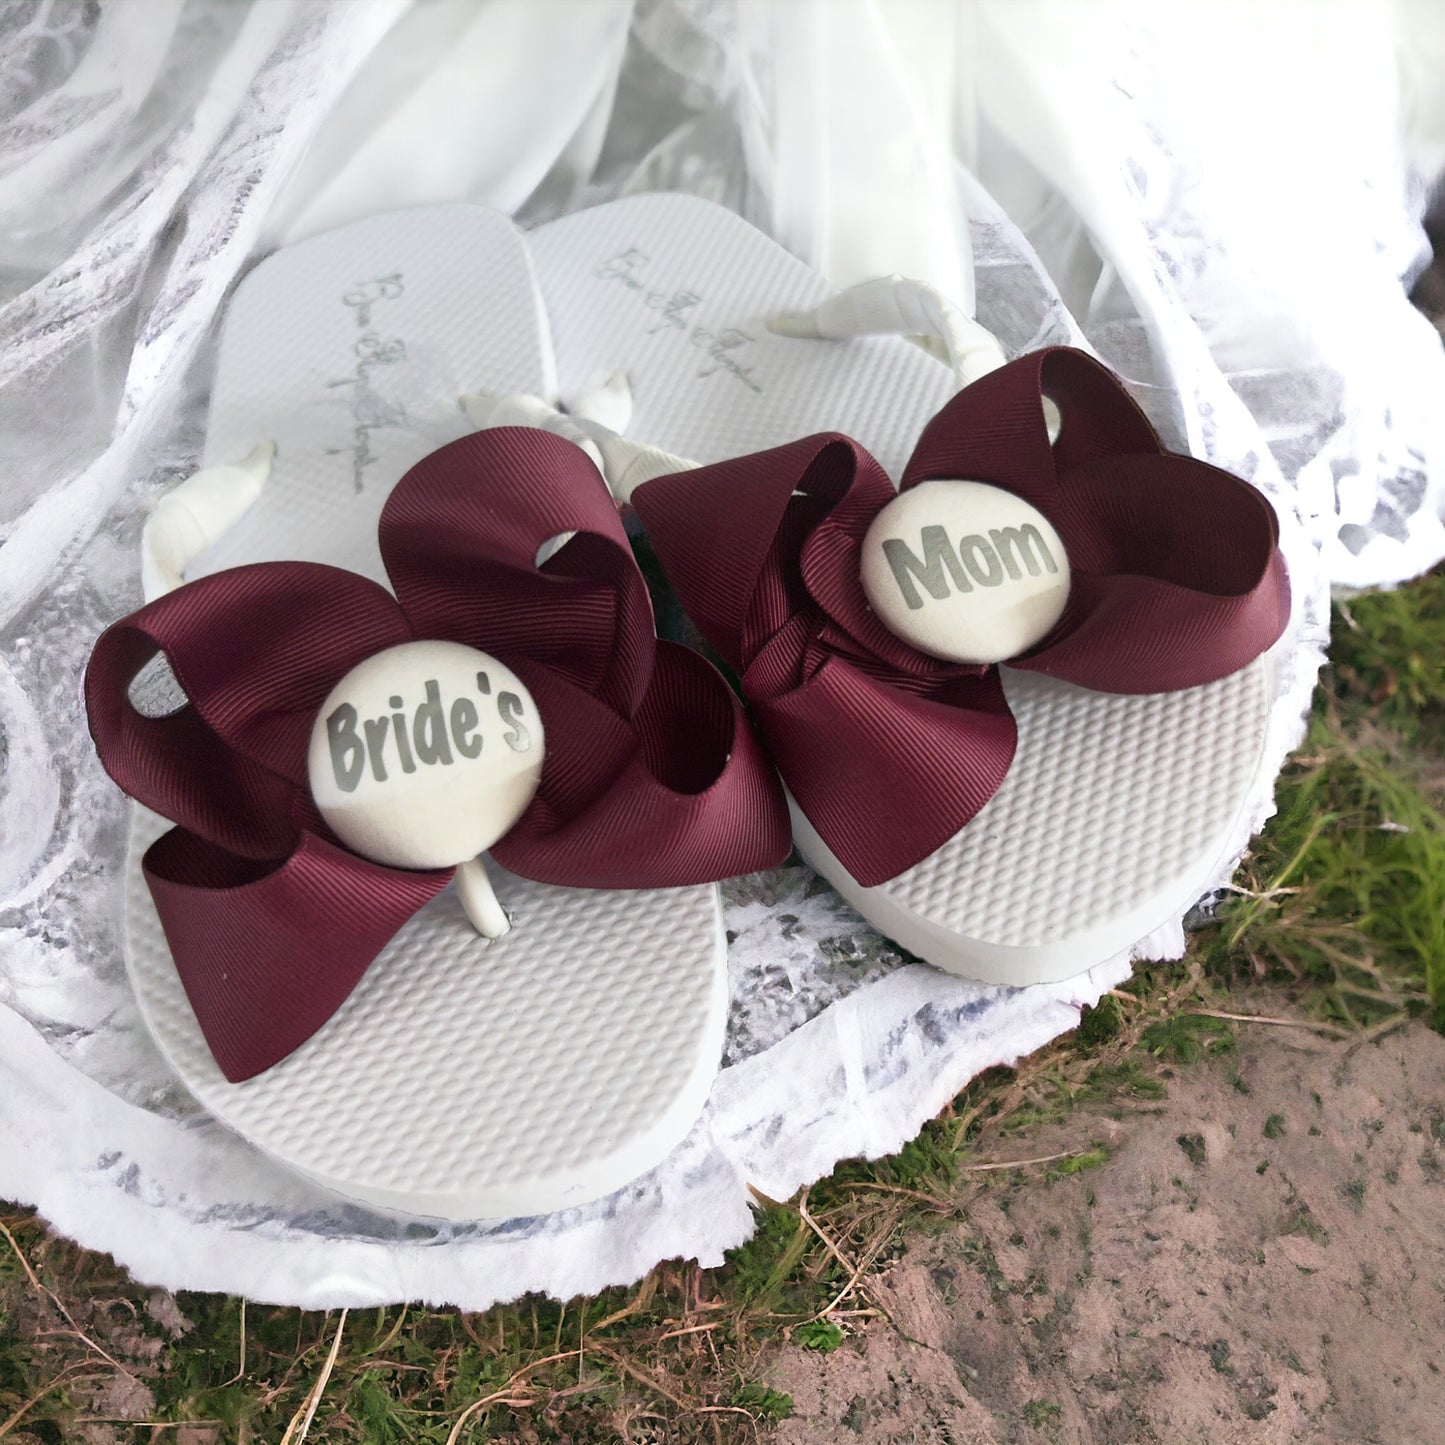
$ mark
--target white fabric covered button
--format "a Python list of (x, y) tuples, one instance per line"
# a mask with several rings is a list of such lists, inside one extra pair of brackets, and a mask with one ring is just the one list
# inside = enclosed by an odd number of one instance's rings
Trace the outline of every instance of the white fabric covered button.
[(885, 506), (868, 529), (862, 548), (861, 582), (871, 607), (891, 632), (920, 651), (948, 661), (987, 664), (1017, 656), (1044, 639), (1062, 615), (1069, 594), (1070, 566), (1059, 534), (1041, 512), (1014, 494), (981, 482), (932, 479), (913, 487)]
[(452, 642), (420, 641), (384, 650), (355, 667), (334, 688), (320, 710), (311, 735), (308, 763), (311, 792), (324, 819), (346, 846), (372, 861), (402, 868), (426, 869), (458, 865), (479, 855), (513, 826), (537, 791), (544, 753), (543, 727), (532, 697), (512, 669), (480, 650)]

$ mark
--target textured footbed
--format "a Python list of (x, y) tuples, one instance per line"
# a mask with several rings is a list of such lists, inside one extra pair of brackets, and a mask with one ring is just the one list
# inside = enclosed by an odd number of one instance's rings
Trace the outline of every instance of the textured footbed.
[(1191, 905), (1229, 863), (1243, 794), (1251, 783), (1263, 746), (1270, 690), (1269, 664), (1262, 659), (1220, 682), (1186, 692), (1135, 697), (1107, 696), (1025, 672), (1004, 671), (1004, 687), (1020, 729), (1015, 763), (1001, 788), (967, 827), (913, 868), (877, 888), (856, 883), (792, 804), (798, 849), (860, 912), (917, 956), (986, 982), (1016, 985), (1055, 981), (1075, 974), (1080, 958), (1095, 963), (1115, 956)]
[(451, 1218), (514, 1218), (582, 1203), (610, 1192), (645, 1172), (682, 1139), (703, 1109), (721, 1053), (726, 1017), (725, 943), (716, 889), (707, 887), (627, 892), (550, 888), (490, 867), (499, 898), (514, 920), (513, 932), (498, 940), (480, 940), (449, 889), (403, 926), (335, 1016), (307, 1045), (265, 1073), (241, 1085), (228, 1084), (205, 1045), (167, 948), (139, 867), (140, 854), (168, 825), (137, 808), (127, 882), (127, 940), (130, 972), (151, 1031), (199, 1102), (259, 1148), (340, 1192), (380, 1207)]
[(379, 215), (300, 243), (262, 260), (236, 290), (225, 316), (203, 459), (208, 466), (240, 461), (263, 439), (278, 447), (271, 480), (257, 503), (186, 572), (191, 579), (243, 563), (293, 559), (325, 561), (386, 582), (375, 534), (381, 510), (396, 481), (421, 457), (474, 429), (460, 406), (460, 396), (476, 390), (544, 392), (553, 384), (550, 344), (525, 243), (507, 218), (473, 206), (439, 206)]
[(732, 213), (692, 197), (668, 194), (629, 198), (549, 223), (530, 234), (530, 248), (552, 336), (559, 388), (564, 399), (622, 369), (631, 383), (635, 411), (627, 435), (700, 463), (721, 460), (829, 430), (843, 430), (864, 444), (896, 479), (924, 424), (956, 389), (951, 372), (913, 345), (896, 337), (829, 342), (781, 337), (767, 330), (765, 318), (779, 311), (814, 306), (833, 290), (820, 276)]
[[(216, 1116), (262, 1150), (344, 1195), (377, 1207), (456, 1219), (510, 1218), (554, 1210), (606, 1195), (655, 1166), (687, 1133), (703, 1109), (721, 1056), (726, 1018), (726, 951), (716, 886), (630, 892), (554, 888), (529, 882), (489, 865), (513, 932), (489, 942), (471, 930), (450, 888), (400, 931), (335, 1017), (296, 1053), (256, 1079), (230, 1085), (212, 1059), (180, 984), (140, 869), (141, 857), (164, 823), (137, 808), (127, 863), (127, 964), (146, 1022), (182, 1080)], [(467, 390), (547, 392), (551, 385), (548, 342), (523, 240), (506, 218), (474, 207), (443, 207), (376, 217), (281, 252), (261, 263), (236, 292), (225, 321), (205, 455), (209, 464), (237, 461), (265, 439), (278, 444), (273, 474), (258, 504), (189, 571), (192, 577), (244, 562), (293, 558), (332, 562), (384, 580), (374, 532), (383, 501), (407, 466), (470, 428), (457, 400)]]
[[(991, 983), (1022, 984), (1070, 977), (1129, 949), (1186, 909), (1225, 867), (1262, 753), (1272, 689), (1267, 659), (1208, 687), (1148, 697), (1109, 696), (1005, 668), (1005, 685), (1021, 729), (1018, 754), (1004, 786), (969, 826), (920, 864), (877, 889), (857, 884), (794, 808), (795, 838), (802, 853), (880, 930), (937, 966)], [(532, 254), (550, 322), (563, 397), (621, 369), (628, 375), (635, 403), (628, 435), (704, 463), (826, 430), (844, 430), (869, 448), (896, 481), (924, 425), (956, 388), (951, 372), (914, 346), (895, 338), (824, 342), (776, 337), (763, 324), (768, 314), (815, 305), (831, 289), (814, 273), (733, 214), (688, 196), (635, 197), (547, 224), (532, 235)]]

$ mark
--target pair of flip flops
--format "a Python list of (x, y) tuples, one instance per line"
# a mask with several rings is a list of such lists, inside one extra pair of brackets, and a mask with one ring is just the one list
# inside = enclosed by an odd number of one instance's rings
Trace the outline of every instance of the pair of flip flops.
[[(919, 412), (949, 390), (935, 362), (897, 342), (824, 347), (765, 336), (753, 318), (820, 299), (818, 283), (730, 217), (660, 196), (555, 223), (524, 248), (493, 219), (461, 207), (375, 219), (272, 257), (236, 293), (223, 340), (207, 458), (228, 462), (268, 438), (278, 474), (179, 588), (106, 633), (88, 675), (92, 722), (105, 765), (142, 804), (131, 857), (129, 965), (152, 1030), (194, 1093), (250, 1140), (308, 1174), (370, 1204), (457, 1218), (522, 1215), (594, 1199), (643, 1172), (681, 1138), (702, 1108), (721, 1047), (727, 980), (715, 879), (777, 862), (795, 835), (805, 856), (886, 932), (927, 959), (971, 976), (1018, 984), (1071, 975), (1120, 952), (1193, 898), (1227, 849), (1259, 755), (1269, 688), (1260, 655), (1283, 628), (1288, 604), (1268, 505), (1237, 479), (1163, 452), (1147, 423), (1098, 364), (1066, 350), (1023, 359), (968, 388), (925, 429)], [(602, 477), (571, 442), (513, 427), (469, 436), (454, 399), (463, 392), (557, 392), (540, 334), (580, 369), (599, 346), (633, 383), (632, 434), (709, 465), (655, 478), (630, 493), (685, 608), (737, 673), (772, 762), (719, 676), (695, 654), (655, 640), (647, 599)], [(910, 617), (990, 599), (1009, 582), (1054, 598), (1025, 655), (935, 657), (909, 640)], [(978, 531), (951, 514), (900, 518), (888, 477), (908, 425), (921, 435), (901, 501), (974, 480), (1032, 508)], [(1177, 818), (1139, 837), (1098, 904), (1100, 815), (1182, 782)], [(159, 649), (188, 699), (177, 711), (144, 706), (132, 684)], [(493, 900), (469, 859), (491, 843)], [(1061, 404), (1059, 439), (1051, 446), (1042, 394)], [(840, 436), (796, 440), (811, 419), (872, 445)], [(884, 623), (891, 584), (901, 600), (901, 637)], [(1041, 876), (1057, 898), (1053, 917), (1035, 907)], [(666, 273), (685, 254), (691, 281)]]

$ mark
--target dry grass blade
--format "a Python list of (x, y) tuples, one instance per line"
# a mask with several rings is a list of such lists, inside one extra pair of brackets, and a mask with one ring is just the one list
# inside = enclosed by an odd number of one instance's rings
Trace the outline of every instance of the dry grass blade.
[(901, 1208), (895, 1215), (888, 1230), (881, 1232), (873, 1245), (860, 1260), (858, 1265), (847, 1282), (825, 1306), (814, 1314), (813, 1319), (821, 1319), (831, 1314), (853, 1291), (858, 1285), (863, 1275), (874, 1263), (891, 1238), (902, 1215)]
[(306, 1438), (337, 1359), (349, 1310), (342, 1309), (327, 1357), (305, 1404), (293, 1417), (283, 1437), (281, 1445), (300, 1445)]
[(0, 1439), (5, 1438), (30, 1411), (63, 1383), (73, 1382), (83, 1368), (75, 1364), (61, 1371), (44, 1387), (20, 1405), (7, 1419), (0, 1423)]
[(1402, 1011), (1394, 1015), (1362, 1029), (1358, 1032), (1345, 1049), (1345, 1055), (1352, 1055), (1362, 1047), (1404, 1027), (1411, 1022), (1411, 1016), (1408, 1012)]
[(722, 1321), (714, 1321), (708, 1323), (692, 1325), (665, 1332), (655, 1337), (652, 1343), (660, 1343), (671, 1339), (710, 1332), (721, 1327), (726, 1322)]
[(650, 1390), (662, 1396), (684, 1411), (691, 1412), (698, 1407), (680, 1397), (646, 1372), (628, 1362), (624, 1357), (614, 1350), (594, 1342), (593, 1349), (606, 1358), (620, 1370)]
[(855, 1263), (848, 1258), (822, 1228), (808, 1210), (809, 1190), (805, 1188), (798, 1204), (798, 1211), (803, 1221), (845, 1271), (855, 1271)]
[(1192, 1016), (1215, 1018), (1228, 1021), (1248, 1023), (1279, 1027), (1297, 1028), (1323, 1033), (1340, 1038), (1353, 1038), (1356, 1031), (1323, 1020), (1303, 1018), (1293, 1018), (1237, 1013), (1201, 1008), (1196, 1008), (1188, 1011)]
[(474, 1402), (458, 1416), (447, 1436), (446, 1445), (456, 1445), (460, 1439), (462, 1430), (473, 1417), (483, 1410), (495, 1404), (505, 1404), (509, 1406), (523, 1408), (533, 1403), (532, 1397), (517, 1397), (510, 1395), (509, 1388), (504, 1388)]
[(247, 1327), (247, 1301), (243, 1297), (240, 1301), (239, 1322), (238, 1371), (224, 1383), (227, 1387), (239, 1383), (246, 1375)]
[(599, 1331), (629, 1318), (647, 1307), (655, 1296), (657, 1288), (657, 1276), (653, 1272), (642, 1283), (634, 1297), (627, 1305), (611, 1313), (590, 1327), (590, 1331)]
[(513, 1395), (515, 1388), (526, 1375), (547, 1365), (576, 1357), (580, 1360), (582, 1352), (580, 1348), (558, 1353), (533, 1361), (514, 1372), (502, 1388), (466, 1407), (458, 1417), (448, 1435), (445, 1445), (458, 1445), (463, 1427), (478, 1413), (494, 1404), (503, 1404), (517, 1408), (525, 1408), (535, 1403), (535, 1397)]
[(856, 1265), (851, 1265), (840, 1251), (833, 1247), (821, 1230), (814, 1223), (812, 1226), (840, 1263), (851, 1271), (848, 1279), (841, 1289), (820, 1309), (814, 1312), (805, 1323), (822, 1319), (831, 1314), (843, 1300), (849, 1296), (892, 1238), (905, 1212), (906, 1206), (900, 1203), (892, 1211), (881, 1228), (877, 1229), (872, 1243), (859, 1259)]
[(1008, 1161), (990, 1161), (961, 1166), (959, 1172), (966, 1173), (993, 1172), (1045, 1164), (1078, 1157), (1090, 1152), (1086, 1149), (1064, 1151), (1044, 1156)]
[(849, 1181), (848, 1189), (854, 1191), (885, 1193), (909, 1199), (925, 1205), (938, 1212), (951, 1213), (955, 1212), (961, 1207), (958, 1201), (922, 1191), (870, 1180)]
[(134, 1373), (123, 1365), (81, 1329), (59, 1297), (39, 1280), (14, 1235), (4, 1223), (0, 1221), (0, 1232), (9, 1244), (30, 1283), (40, 1297), (50, 1302), (70, 1328), (70, 1332), (97, 1355), (130, 1380), (136, 1380)]

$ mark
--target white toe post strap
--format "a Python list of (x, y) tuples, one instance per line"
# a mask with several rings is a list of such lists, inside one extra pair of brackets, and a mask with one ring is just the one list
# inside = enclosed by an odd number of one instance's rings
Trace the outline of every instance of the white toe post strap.
[(633, 416), (633, 399), (631, 385), (626, 373), (619, 370), (612, 373), (604, 383), (588, 389), (564, 401), (565, 411), (577, 419), (595, 424), (619, 435), (627, 431)]
[(915, 339), (936, 355), (940, 350), (964, 386), (1002, 365), (1005, 359), (997, 338), (930, 284), (896, 275), (862, 282), (835, 294), (810, 311), (780, 313), (768, 319), (768, 325), (777, 335), (834, 339), (872, 335), (899, 335)]
[[(1006, 357), (996, 337), (930, 284), (896, 275), (865, 281), (837, 293), (810, 310), (780, 313), (768, 318), (767, 325), (777, 335), (808, 339), (840, 339), (877, 335), (898, 335), (908, 338), (950, 366), (963, 388), (1004, 364)], [(1045, 397), (1045, 414), (1051, 441), (1057, 441), (1062, 417), (1055, 404)]]
[[(999, 339), (930, 284), (896, 275), (869, 280), (837, 293), (810, 310), (774, 314), (765, 323), (774, 334), (803, 339), (843, 339), (876, 335), (904, 336), (950, 366), (963, 388), (1006, 363)], [(464, 395), (461, 406), (479, 429), (511, 425), (534, 426), (560, 435), (583, 447), (599, 469), (618, 503), (627, 503), (636, 487), (655, 477), (692, 468), (698, 464), (622, 435), (632, 417), (632, 395), (626, 375), (617, 371), (603, 384), (567, 401), (565, 410), (533, 396)], [(1044, 406), (1050, 441), (1056, 441), (1062, 424), (1058, 408), (1046, 396)]]
[(203, 468), (162, 497), (147, 520), (141, 535), (143, 597), (149, 602), (183, 585), (185, 568), (230, 529), (258, 498), (268, 479), (276, 450), (274, 443), (261, 443), (240, 463)]
[(536, 396), (521, 394), (497, 396), (486, 393), (471, 393), (460, 397), (462, 409), (479, 430), (513, 426), (523, 426), (551, 432), (581, 447), (599, 469), (603, 470), (603, 459), (588, 430), (584, 428), (578, 419), (566, 414)]
[(611, 436), (601, 440), (600, 447), (604, 459), (603, 474), (616, 501), (626, 504), (636, 488), (655, 477), (695, 468), (698, 463), (678, 457), (654, 447), (618, 436)]
[(633, 401), (630, 381), (624, 372), (617, 371), (602, 385), (582, 393), (568, 402), (568, 409), (573, 417), (593, 438), (602, 456), (601, 470), (617, 503), (626, 504), (637, 486), (655, 477), (693, 468), (699, 464), (624, 436), (633, 414)]
[(457, 866), (455, 876), (457, 894), (467, 918), (480, 936), (490, 939), (503, 938), (512, 928), (511, 920), (499, 900), (487, 871), (484, 857), (478, 856)]
[(698, 464), (618, 434), (631, 418), (631, 389), (624, 374), (615, 372), (604, 385), (575, 398), (566, 413), (537, 397), (521, 395), (500, 397), (482, 393), (469, 394), (461, 398), (463, 409), (479, 429), (516, 425), (532, 426), (557, 434), (582, 446), (602, 474), (618, 503), (628, 502), (634, 489), (654, 477), (693, 468)]

